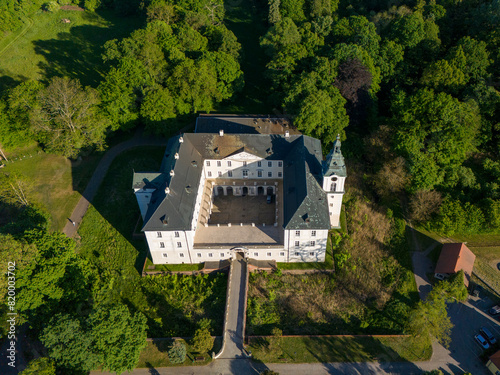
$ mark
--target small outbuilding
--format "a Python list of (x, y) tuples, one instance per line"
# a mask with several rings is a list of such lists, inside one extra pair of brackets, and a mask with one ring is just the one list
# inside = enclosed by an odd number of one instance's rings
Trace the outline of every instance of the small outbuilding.
[(491, 356), (490, 356), (488, 361), (486, 365), (488, 369), (489, 369), (491, 373), (496, 375), (500, 374), (500, 351), (498, 351)]
[(465, 243), (445, 243), (443, 246), (435, 271), (435, 278), (442, 280), (461, 270), (464, 272), (464, 284), (468, 287), (474, 264), (476, 258), (470, 249), (468, 249)]

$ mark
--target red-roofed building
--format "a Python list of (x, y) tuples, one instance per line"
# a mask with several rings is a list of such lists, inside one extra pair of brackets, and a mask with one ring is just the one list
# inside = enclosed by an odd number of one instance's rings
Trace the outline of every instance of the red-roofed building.
[(486, 365), (489, 370), (490, 370), (492, 374), (499, 375), (500, 375), (500, 351), (498, 351), (491, 356), (490, 356), (489, 360)]
[(435, 277), (441, 280), (461, 270), (464, 270), (464, 282), (466, 286), (468, 286), (476, 257), (464, 243), (445, 243), (443, 246), (435, 271)]

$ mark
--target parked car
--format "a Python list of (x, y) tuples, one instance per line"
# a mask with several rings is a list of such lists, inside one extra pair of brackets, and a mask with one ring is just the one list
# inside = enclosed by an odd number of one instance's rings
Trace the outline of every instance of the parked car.
[(267, 195), (267, 203), (270, 204), (272, 203), (272, 195)]
[(478, 334), (474, 336), (475, 340), (479, 343), (482, 348), (486, 350), (487, 348), (488, 350), (490, 346), (488, 342), (481, 334)]
[(496, 305), (494, 306), (488, 311), (490, 315), (496, 315), (500, 314), (500, 305)]
[(481, 335), (486, 338), (489, 342), (491, 344), (495, 344), (497, 341), (495, 337), (493, 335), (486, 327), (482, 327), (480, 330)]

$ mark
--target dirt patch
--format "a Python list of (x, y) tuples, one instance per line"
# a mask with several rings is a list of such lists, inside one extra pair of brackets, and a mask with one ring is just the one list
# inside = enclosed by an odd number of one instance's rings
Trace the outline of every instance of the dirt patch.
[(65, 5), (60, 7), (61, 10), (78, 11), (84, 11), (84, 9), (78, 6), (74, 5)]

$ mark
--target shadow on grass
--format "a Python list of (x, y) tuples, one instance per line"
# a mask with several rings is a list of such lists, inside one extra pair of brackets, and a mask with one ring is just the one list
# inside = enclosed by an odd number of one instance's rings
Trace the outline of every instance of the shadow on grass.
[(107, 69), (102, 61), (103, 47), (105, 42), (114, 38), (120, 38), (128, 36), (132, 31), (143, 25), (144, 19), (137, 17), (118, 17), (110, 12), (103, 11), (98, 13), (84, 12), (83, 18), (97, 23), (101, 19), (103, 26), (91, 25), (73, 26), (66, 32), (58, 33), (57, 38), (45, 40), (33, 40), (34, 49), (36, 53), (45, 57), (46, 61), (38, 64), (47, 80), (55, 76), (65, 76), (79, 80), (84, 85), (89, 85), (96, 87)]

